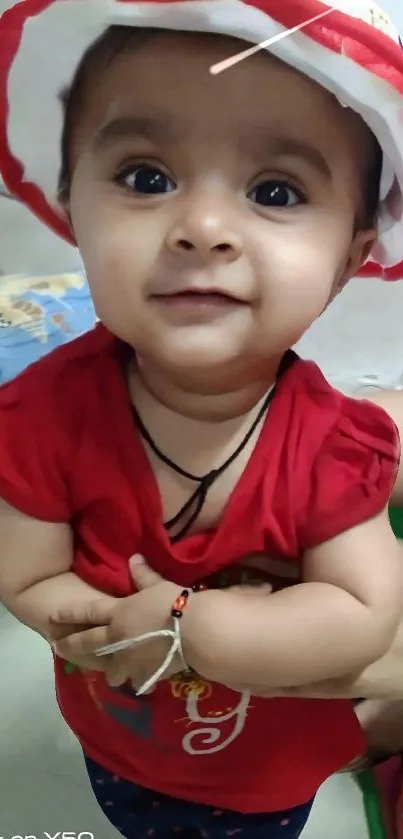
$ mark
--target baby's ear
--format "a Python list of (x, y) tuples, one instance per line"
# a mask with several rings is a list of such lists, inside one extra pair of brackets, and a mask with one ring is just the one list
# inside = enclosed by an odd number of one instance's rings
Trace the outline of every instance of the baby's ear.
[(70, 222), (70, 209), (69, 196), (68, 189), (66, 185), (61, 184), (59, 188), (57, 197), (59, 206), (64, 213), (68, 216)]
[(351, 245), (349, 255), (338, 290), (341, 291), (350, 280), (357, 275), (363, 265), (369, 257), (377, 239), (377, 233), (375, 229), (359, 230), (355, 235)]
[(67, 160), (68, 154), (66, 146), (67, 146), (66, 127), (67, 109), (70, 96), (70, 88), (66, 87), (59, 92), (58, 98), (61, 106), (64, 124), (62, 143), (62, 166), (59, 174), (58, 193), (58, 202), (61, 209), (65, 212), (68, 217), (69, 223), (71, 227), (71, 221), (69, 211), (70, 186), (67, 169), (68, 169)]
[(70, 209), (70, 194), (69, 185), (61, 183), (59, 184), (58, 195), (58, 204), (61, 210), (65, 216), (69, 226), (72, 233), (74, 233), (71, 216)]
[(65, 110), (69, 99), (70, 93), (71, 88), (68, 86), (65, 87), (59, 91), (58, 98), (64, 110)]

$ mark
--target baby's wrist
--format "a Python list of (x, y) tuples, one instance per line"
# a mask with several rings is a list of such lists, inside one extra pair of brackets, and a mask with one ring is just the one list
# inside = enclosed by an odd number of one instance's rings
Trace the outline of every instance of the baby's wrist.
[(220, 629), (220, 600), (225, 593), (215, 590), (192, 592), (188, 606), (181, 620), (181, 636), (183, 655), (187, 665), (200, 675), (213, 681), (218, 681), (221, 642), (223, 633)]

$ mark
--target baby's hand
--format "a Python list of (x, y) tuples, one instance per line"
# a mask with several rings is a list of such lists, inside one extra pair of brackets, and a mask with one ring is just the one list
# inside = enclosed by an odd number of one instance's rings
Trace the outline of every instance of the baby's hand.
[[(58, 644), (55, 650), (63, 657), (73, 661), (84, 656), (94, 657), (99, 662), (103, 662), (103, 669), (111, 686), (119, 686), (130, 680), (137, 690), (151, 677), (156, 673), (165, 660), (172, 643), (172, 639), (159, 637), (138, 646), (100, 658), (95, 657), (96, 651), (114, 644), (168, 628), (172, 606), (181, 590), (176, 584), (163, 580), (157, 573), (150, 569), (141, 557), (133, 557), (130, 564), (132, 575), (138, 593), (119, 601), (112, 614), (110, 621), (102, 625), (101, 615), (97, 613), (95, 602), (92, 618), (97, 627), (71, 636)], [(258, 586), (234, 586), (230, 592), (244, 598), (270, 597), (272, 585), (263, 583)], [(183, 661), (177, 656), (163, 675), (162, 679), (168, 679), (183, 670)], [(228, 589), (220, 593), (224, 599), (228, 596)]]
[[(87, 603), (74, 603), (67, 608), (59, 609), (49, 617), (50, 632), (48, 638), (55, 652), (59, 655), (57, 647), (58, 643), (64, 641), (68, 646), (69, 638), (76, 638), (78, 633), (87, 633), (90, 627), (98, 627), (99, 631), (105, 631), (111, 620), (114, 611), (120, 599), (100, 593), (98, 597), (90, 599)], [(105, 671), (106, 661), (94, 655), (80, 655), (72, 649), (70, 655), (60, 655), (60, 657), (65, 658), (68, 662), (84, 669)]]
[[(143, 635), (149, 632), (157, 632), (168, 627), (172, 606), (181, 590), (178, 585), (164, 580), (147, 566), (141, 558), (135, 556), (130, 563), (133, 578), (138, 593), (118, 601), (110, 614), (106, 616), (102, 601), (95, 601), (92, 605), (91, 618), (94, 628), (69, 636), (55, 645), (55, 650), (58, 655), (74, 663), (83, 659), (97, 662), (97, 669), (103, 669), (111, 686), (119, 686), (130, 680), (135, 688), (139, 688), (150, 677), (156, 672), (164, 660), (173, 641), (162, 637), (113, 655), (99, 657), (95, 655), (96, 651), (112, 644)], [(169, 670), (164, 674), (164, 678), (168, 678), (182, 669), (182, 663), (175, 660)]]

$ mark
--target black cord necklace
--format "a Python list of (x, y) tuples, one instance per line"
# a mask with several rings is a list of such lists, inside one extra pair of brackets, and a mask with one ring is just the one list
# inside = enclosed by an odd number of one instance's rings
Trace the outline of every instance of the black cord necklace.
[(189, 517), (180, 529), (178, 533), (171, 537), (171, 542), (174, 544), (183, 538), (198, 518), (204, 506), (209, 489), (237, 458), (245, 448), (267, 412), (274, 397), (277, 385), (280, 379), (298, 357), (290, 350), (284, 356), (277, 375), (276, 384), (267, 395), (253, 423), (238, 447), (222, 465), (203, 476), (197, 476), (183, 469), (160, 450), (145, 426), (136, 409), (133, 406), (133, 413), (138, 430), (157, 458), (178, 474), (187, 479), (198, 484), (195, 490), (176, 515), (164, 524), (168, 532), (180, 524), (181, 520), (189, 514)]

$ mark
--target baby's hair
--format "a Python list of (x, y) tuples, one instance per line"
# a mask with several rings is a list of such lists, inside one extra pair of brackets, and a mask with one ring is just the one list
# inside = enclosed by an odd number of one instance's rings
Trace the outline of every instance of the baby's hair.
[(357, 229), (369, 229), (376, 226), (379, 212), (380, 194), (380, 190), (383, 162), (383, 153), (380, 145), (377, 139), (370, 129), (367, 127), (367, 143), (362, 157), (359, 162), (360, 170), (360, 182), (362, 186), (363, 199), (361, 209), (358, 213), (357, 220)]
[[(78, 124), (89, 90), (116, 59), (135, 50), (167, 30), (152, 28), (142, 28), (127, 26), (111, 26), (94, 43), (87, 51), (83, 57), (70, 87), (61, 93), (60, 98), (64, 113), (64, 125), (62, 137), (62, 162), (59, 180), (59, 199), (62, 204), (68, 203), (71, 180), (70, 151), (74, 128)], [(356, 221), (356, 230), (371, 228), (376, 226), (379, 208), (380, 183), (382, 171), (383, 156), (381, 148), (373, 133), (367, 127), (366, 134), (366, 141), (357, 158), (360, 174), (362, 200), (358, 209)], [(187, 37), (198, 37), (200, 33), (185, 32)]]

